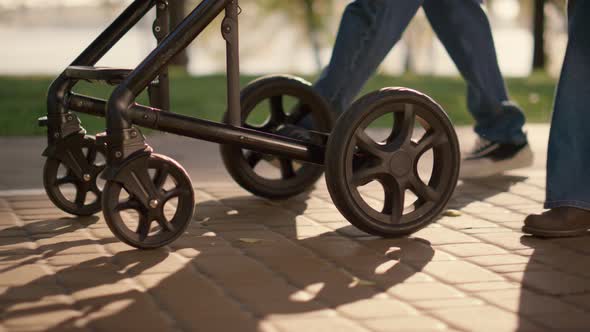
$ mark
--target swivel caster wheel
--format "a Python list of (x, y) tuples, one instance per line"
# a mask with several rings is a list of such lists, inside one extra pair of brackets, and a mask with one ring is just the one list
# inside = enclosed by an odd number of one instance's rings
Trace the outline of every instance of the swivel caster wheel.
[[(302, 140), (308, 140), (317, 144), (325, 144), (325, 139), (299, 126), (301, 121), (308, 115), (307, 122), (314, 132), (329, 133), (332, 125), (332, 114), (326, 102), (312, 88), (310, 84), (301, 79), (289, 76), (269, 76), (257, 80), (248, 85), (241, 93), (241, 107), (244, 127), (260, 131)], [(258, 196), (270, 199), (285, 199), (302, 193), (310, 189), (323, 173), (323, 167), (279, 157), (264, 154), (230, 145), (222, 145), (220, 149), (224, 165), (234, 180), (245, 189)]]
[[(327, 186), (335, 204), (342, 214), (356, 227), (371, 234), (387, 237), (403, 236), (413, 233), (432, 222), (446, 206), (456, 187), (460, 163), (459, 145), (452, 124), (442, 108), (427, 96), (413, 90), (398, 88), (388, 88), (370, 94), (360, 99), (338, 120), (328, 143), (326, 157), (326, 176)], [(366, 129), (377, 122), (383, 125), (386, 121), (390, 125), (387, 130)]]
[(106, 166), (105, 146), (97, 143), (94, 137), (79, 134), (67, 138), (56, 146), (46, 160), (43, 171), (43, 180), (45, 191), (52, 202), (59, 208), (68, 213), (79, 216), (89, 216), (101, 211), (101, 198), (102, 194), (100, 176)]
[(175, 161), (162, 155), (152, 154), (138, 157), (130, 161), (120, 168), (114, 180), (106, 181), (102, 202), (104, 217), (109, 228), (118, 239), (138, 249), (155, 249), (166, 245), (172, 242), (184, 233), (192, 218), (194, 207), (194, 193), (188, 173)]

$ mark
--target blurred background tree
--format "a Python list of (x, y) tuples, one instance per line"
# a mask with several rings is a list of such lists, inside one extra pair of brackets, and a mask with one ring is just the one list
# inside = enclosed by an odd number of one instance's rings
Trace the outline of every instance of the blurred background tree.
[[(169, 0), (170, 16), (170, 22), (171, 30), (173, 29), (184, 19), (187, 14), (187, 0)], [(189, 57), (186, 49), (179, 54), (174, 58), (171, 64), (180, 68), (187, 72), (189, 61)]]
[(279, 0), (257, 0), (259, 6), (266, 12), (281, 11), (286, 13), (291, 23), (300, 24), (304, 26), (310, 43), (312, 47), (314, 61), (319, 72), (323, 67), (321, 57), (322, 39), (326, 34), (326, 28), (333, 12), (333, 8), (334, 0), (293, 0), (289, 1)]

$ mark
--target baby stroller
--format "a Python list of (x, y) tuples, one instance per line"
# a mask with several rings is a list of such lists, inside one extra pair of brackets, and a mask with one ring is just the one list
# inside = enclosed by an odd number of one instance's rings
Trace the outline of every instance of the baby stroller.
[[(47, 158), (43, 174), (45, 191), (55, 205), (66, 212), (80, 216), (92, 215), (102, 210), (108, 226), (121, 241), (140, 249), (153, 249), (169, 244), (184, 233), (192, 218), (195, 202), (192, 183), (186, 171), (174, 160), (153, 152), (138, 127), (142, 127), (218, 143), (226, 169), (241, 186), (255, 195), (273, 200), (286, 199), (308, 191), (324, 172), (328, 190), (337, 208), (349, 222), (367, 233), (388, 237), (408, 235), (427, 225), (437, 217), (445, 207), (456, 186), (460, 161), (457, 138), (451, 122), (441, 107), (428, 96), (408, 88), (385, 88), (362, 97), (334, 123), (330, 107), (304, 79), (283, 75), (262, 77), (240, 91), (239, 78), (238, 0), (204, 0), (171, 32), (169, 28), (169, 5), (167, 0), (134, 0), (114, 21), (49, 87), (47, 116), (39, 119), (40, 124), (47, 127), (48, 146), (43, 155)], [(168, 63), (184, 49), (222, 12), (221, 33), (227, 44), (227, 111), (221, 124), (170, 112)], [(94, 66), (132, 27), (154, 7), (157, 15), (152, 29), (159, 44), (134, 70)], [(116, 87), (108, 100), (73, 93), (74, 86), (81, 80), (106, 83)], [(88, 136), (74, 111), (106, 118), (106, 132)], [(367, 128), (384, 117), (389, 117), (389, 127), (383, 138), (375, 138)], [(268, 178), (258, 170), (260, 162), (272, 162), (280, 172), (279, 178)], [(250, 121), (255, 109), (262, 105), (268, 106), (268, 115), (261, 121)], [(366, 196), (366, 186), (376, 184), (382, 188), (380, 197)], [(419, 163), (428, 153), (431, 166), (426, 177), (420, 171)], [(147, 88), (150, 106), (135, 103), (137, 98)], [(65, 185), (75, 188), (73, 194), (63, 191)], [(102, 188), (98, 183), (99, 178), (106, 181)], [(135, 217), (133, 221), (126, 220), (132, 213)]]

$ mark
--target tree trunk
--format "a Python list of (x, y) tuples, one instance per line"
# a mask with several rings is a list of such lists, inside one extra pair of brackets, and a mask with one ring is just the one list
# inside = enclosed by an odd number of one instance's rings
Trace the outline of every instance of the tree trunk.
[(545, 40), (544, 36), (545, 30), (545, 18), (544, 9), (546, 0), (534, 0), (534, 7), (533, 28), (534, 40), (533, 63), (533, 70), (544, 70), (546, 63)]
[(312, 47), (314, 59), (316, 66), (318, 72), (322, 70), (322, 64), (320, 50), (321, 46), (320, 45), (319, 36), (317, 27), (317, 23), (314, 16), (313, 1), (311, 0), (304, 0), (305, 5), (306, 23), (309, 37)]
[[(173, 0), (169, 2), (170, 19), (170, 23), (171, 31), (178, 26), (178, 25), (186, 16), (186, 0)], [(187, 50), (185, 49), (180, 53), (171, 61), (171, 65), (180, 67), (185, 70), (189, 69), (188, 68), (189, 59)]]

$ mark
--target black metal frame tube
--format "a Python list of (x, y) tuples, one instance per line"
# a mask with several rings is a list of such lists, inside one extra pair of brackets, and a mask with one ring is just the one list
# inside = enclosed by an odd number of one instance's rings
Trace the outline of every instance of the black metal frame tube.
[[(122, 13), (72, 62), (71, 66), (80, 65), (90, 66), (95, 64), (136, 24), (155, 4), (154, 0), (134, 0)], [(59, 128), (52, 124), (51, 118), (58, 116), (64, 112), (63, 101), (68, 92), (72, 89), (76, 82), (71, 80), (63, 73), (53, 81), (49, 88), (47, 95), (47, 111), (49, 120), (48, 125), (48, 138), (50, 145), (59, 135)]]
[[(185, 116), (137, 104), (133, 104), (128, 111), (130, 119), (133, 123), (144, 127), (163, 131), (180, 135), (222, 144), (234, 144), (244, 148), (317, 164), (323, 164), (324, 160), (325, 147), (318, 145), (258, 131)], [(67, 107), (74, 111), (104, 117), (107, 101), (100, 99), (72, 93), (68, 98)]]
[[(238, 0), (203, 0), (177, 27), (159, 42), (158, 46), (148, 56), (114, 91), (108, 101), (76, 94), (70, 91), (63, 103), (64, 108), (107, 118), (107, 163), (120, 162), (125, 155), (125, 132), (131, 129), (132, 123), (145, 127), (222, 144), (233, 144), (244, 148), (317, 164), (323, 164), (325, 150), (323, 146), (241, 127), (241, 111), (240, 106), (238, 22), (239, 9)], [(188, 46), (225, 8), (225, 17), (222, 27), (222, 34), (227, 43), (227, 71), (228, 103), (230, 124), (222, 124), (164, 111), (159, 108), (154, 108), (136, 104), (134, 99), (165, 69), (172, 58)], [(93, 65), (142, 17), (155, 5), (164, 3), (163, 0), (135, 0), (116, 21), (95, 40), (89, 48), (74, 61), (73, 65)]]
[(203, 0), (158, 46), (113, 92), (107, 104), (107, 133), (109, 137), (108, 158), (112, 160), (112, 156), (121, 155), (121, 150), (123, 146), (123, 131), (130, 128), (128, 110), (136, 98), (171, 60), (175, 56), (188, 46), (223, 10), (229, 0)]
[[(148, 88), (148, 91), (151, 105), (158, 108), (169, 111), (170, 109), (170, 92), (169, 73), (168, 66), (164, 66), (158, 75), (156, 80), (152, 81)], [(170, 32), (170, 5), (167, 0), (157, 0), (156, 5), (156, 18), (152, 27), (153, 33), (159, 45)], [(174, 2), (172, 5), (176, 5)]]
[(226, 55), (227, 89), (228, 119), (230, 124), (234, 126), (242, 126), (240, 98), (240, 85), (239, 81), (240, 77), (239, 60), (239, 24), (238, 22), (239, 8), (237, 0), (232, 0), (227, 3), (225, 10), (225, 17), (222, 26), (222, 34), (226, 42)]

